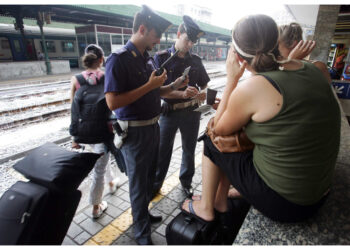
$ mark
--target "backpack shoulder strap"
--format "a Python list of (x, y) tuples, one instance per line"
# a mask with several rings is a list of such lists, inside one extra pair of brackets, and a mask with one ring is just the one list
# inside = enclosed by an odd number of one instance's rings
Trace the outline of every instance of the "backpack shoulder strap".
[(97, 80), (97, 84), (104, 84), (105, 76), (104, 74), (103, 76), (99, 77), (101, 78)]
[(75, 76), (81, 87), (82, 86), (84, 85), (87, 84), (86, 80), (82, 74), (76, 74)]

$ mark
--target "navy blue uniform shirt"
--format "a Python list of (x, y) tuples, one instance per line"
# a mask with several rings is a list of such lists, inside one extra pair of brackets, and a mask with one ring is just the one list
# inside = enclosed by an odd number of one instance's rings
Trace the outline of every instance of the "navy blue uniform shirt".
[[(177, 56), (165, 67), (167, 71), (167, 79), (163, 85), (167, 85), (174, 81), (183, 74), (184, 70), (189, 66), (191, 67), (189, 74), (189, 85), (198, 88), (196, 84), (202, 88), (206, 87), (206, 86), (210, 79), (207, 73), (199, 56), (195, 55), (196, 54), (187, 53), (184, 59)], [(172, 55), (175, 51), (174, 44), (172, 47), (166, 50), (157, 53), (154, 57), (155, 62), (158, 67)], [(164, 98), (165, 101), (171, 104), (179, 103), (184, 102), (191, 100), (192, 99), (168, 99)], [(178, 90), (185, 90), (186, 87), (183, 88)]]
[[(105, 93), (112, 92), (123, 93), (138, 88), (143, 85), (148, 81), (151, 74), (155, 69), (155, 64), (153, 58), (149, 56), (147, 51), (142, 55), (131, 41), (128, 41), (126, 45), (109, 56), (106, 62), (105, 73)], [(159, 88), (156, 88), (129, 105), (114, 110), (118, 119), (123, 120), (145, 120), (153, 118), (160, 114), (160, 92)]]

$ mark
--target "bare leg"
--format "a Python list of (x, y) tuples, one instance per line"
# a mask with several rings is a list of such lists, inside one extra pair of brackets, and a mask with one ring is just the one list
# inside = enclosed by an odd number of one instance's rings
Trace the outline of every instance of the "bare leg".
[[(214, 219), (214, 203), (216, 194), (221, 176), (222, 175), (220, 169), (207, 157), (203, 153), (202, 160), (202, 199), (198, 201), (193, 201), (193, 208), (198, 216), (204, 219), (209, 221)], [(188, 204), (189, 201), (185, 201), (182, 207), (184, 210), (189, 211)], [(227, 191), (226, 196), (227, 198)]]
[(221, 174), (221, 176), (219, 186), (216, 194), (215, 203), (215, 209), (220, 212), (226, 212), (228, 208), (227, 205), (227, 197), (230, 185), (230, 183), (227, 177), (223, 174)]
[(229, 198), (240, 198), (243, 196), (237, 191), (239, 190), (237, 190), (233, 187), (232, 186), (229, 190), (228, 195)]

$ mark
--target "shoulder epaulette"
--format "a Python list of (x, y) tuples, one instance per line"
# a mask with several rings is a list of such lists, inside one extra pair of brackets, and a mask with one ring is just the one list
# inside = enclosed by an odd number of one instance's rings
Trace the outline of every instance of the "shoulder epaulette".
[(115, 54), (120, 55), (126, 52), (128, 50), (124, 47), (120, 48), (113, 52)]

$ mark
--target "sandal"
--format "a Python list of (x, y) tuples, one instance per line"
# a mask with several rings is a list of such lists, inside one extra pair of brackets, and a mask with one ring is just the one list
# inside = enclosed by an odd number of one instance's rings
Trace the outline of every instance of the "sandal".
[(99, 205), (99, 209), (98, 209), (97, 213), (92, 212), (94, 213), (92, 213), (92, 218), (94, 219), (98, 219), (103, 214), (106, 209), (107, 209), (108, 205), (106, 201), (102, 201)]
[(193, 207), (193, 200), (189, 200), (188, 207), (189, 211), (187, 211), (181, 207), (181, 210), (185, 213), (201, 221), (204, 221), (205, 223), (209, 223), (214, 221), (215, 220), (215, 216), (214, 219), (209, 221), (202, 218), (197, 215)]

